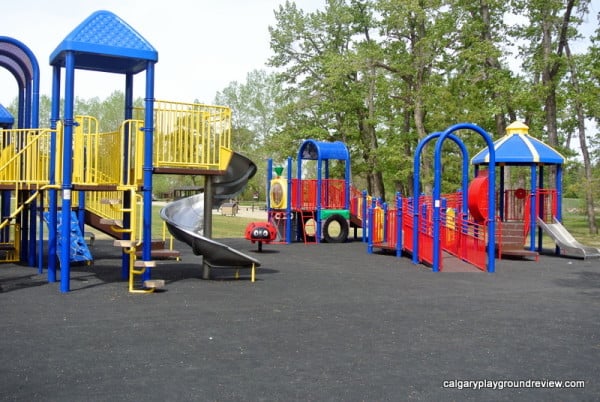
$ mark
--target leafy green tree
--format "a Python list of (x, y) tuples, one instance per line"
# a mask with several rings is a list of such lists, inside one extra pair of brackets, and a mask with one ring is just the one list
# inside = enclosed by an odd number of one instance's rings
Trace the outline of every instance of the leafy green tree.
[(375, 110), (375, 93), (376, 77), (372, 58), (375, 43), (372, 38), (375, 27), (370, 1), (356, 1), (328, 0), (324, 11), (305, 13), (297, 8), (295, 4), (288, 1), (275, 12), (277, 23), (275, 27), (270, 27), (271, 45), (274, 55), (269, 61), (270, 65), (279, 69), (279, 77), (286, 92), (287, 103), (285, 113), (293, 118), (284, 120), (281, 131), (289, 143), (296, 143), (303, 139), (312, 138), (323, 140), (340, 140), (347, 143), (353, 154), (355, 173), (363, 174), (369, 191), (373, 195), (385, 197), (385, 189), (382, 172), (377, 159), (379, 143)]
[(254, 194), (265, 194), (265, 179), (266, 159), (273, 156), (268, 152), (269, 147), (265, 146), (275, 133), (277, 124), (276, 111), (281, 105), (281, 87), (274, 74), (270, 74), (263, 70), (254, 70), (247, 74), (245, 83), (232, 82), (224, 89), (216, 94), (215, 103), (228, 106), (232, 111), (232, 147), (235, 151), (246, 155), (257, 164), (258, 171), (254, 178), (250, 180), (246, 189), (242, 195), (243, 198), (252, 199)]
[[(514, 2), (516, 12), (527, 17), (526, 22), (518, 26), (516, 37), (524, 41), (522, 49), (525, 60), (523, 67), (530, 77), (531, 92), (539, 102), (539, 109), (543, 110), (542, 119), (533, 124), (529, 122), (529, 126), (545, 126), (548, 144), (559, 149), (565, 145), (564, 138), (560, 138), (559, 133), (561, 112), (566, 105), (566, 98), (570, 96), (562, 85), (567, 71), (566, 48), (570, 40), (578, 36), (578, 27), (583, 16), (587, 14), (589, 1), (585, 0), (548, 0), (544, 1), (532, 0), (519, 0)], [(554, 175), (550, 173), (549, 186), (554, 187)]]

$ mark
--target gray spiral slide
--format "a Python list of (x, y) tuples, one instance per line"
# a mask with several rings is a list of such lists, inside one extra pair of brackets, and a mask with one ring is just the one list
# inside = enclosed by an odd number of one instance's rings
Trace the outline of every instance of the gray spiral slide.
[[(214, 268), (227, 268), (231, 269), (248, 268), (252, 269), (252, 275), (254, 279), (254, 269), (261, 265), (258, 260), (215, 240), (203, 236), (204, 206), (204, 194), (197, 194), (167, 204), (160, 212), (161, 218), (166, 222), (168, 230), (176, 239), (190, 245), (195, 255), (203, 255), (203, 272), (202, 277), (206, 279), (210, 278), (210, 270)], [(256, 165), (243, 155), (234, 153), (228, 167), (227, 171), (224, 175), (216, 177), (213, 183), (215, 193), (214, 198), (217, 205), (226, 199), (234, 197), (243, 190), (249, 180), (256, 172)]]
[(537, 222), (544, 232), (548, 234), (553, 239), (560, 250), (560, 254), (566, 256), (586, 259), (589, 258), (600, 258), (600, 249), (593, 247), (583, 245), (576, 240), (560, 222), (555, 219), (553, 224), (547, 223), (538, 217)]

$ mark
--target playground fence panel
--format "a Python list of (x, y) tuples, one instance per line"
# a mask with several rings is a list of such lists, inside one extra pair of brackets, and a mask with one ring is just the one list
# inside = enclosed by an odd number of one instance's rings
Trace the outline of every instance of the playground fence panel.
[(460, 211), (462, 208), (462, 192), (458, 192), (454, 193), (446, 194), (442, 195), (442, 199), (444, 200), (444, 204), (446, 208), (451, 208), (456, 211)]
[[(535, 216), (541, 217), (544, 222), (553, 223), (553, 217), (557, 215), (557, 193), (555, 189), (538, 189), (535, 210)], [(529, 213), (524, 213), (524, 236), (529, 235), (530, 226), (531, 222)], [(533, 194), (529, 194), (525, 199), (525, 203), (524, 207), (526, 212), (530, 211)]]
[[(417, 229), (419, 238), (419, 248), (418, 253), (420, 260), (433, 265), (434, 256), (433, 249), (434, 242), (433, 229), (433, 218), (431, 197), (422, 197), (424, 202), (421, 203), (419, 212), (420, 214), (419, 224)], [(440, 271), (442, 268), (442, 260), (440, 257)]]
[(371, 229), (373, 233), (370, 242), (371, 247), (378, 247), (396, 250), (400, 252), (404, 246), (400, 244), (403, 240), (403, 222), (407, 217), (402, 207), (402, 204), (398, 204), (399, 202), (403, 202), (406, 206), (406, 200), (397, 200), (397, 207), (389, 207), (383, 204), (379, 200), (372, 201), (372, 206), (370, 210), (372, 222)]
[(441, 246), (443, 250), (461, 259), (474, 265), (481, 270), (486, 270), (487, 252), (486, 247), (487, 229), (485, 225), (480, 225), (463, 218), (453, 209), (442, 210), (441, 219)]
[(88, 116), (76, 116), (77, 123), (74, 134), (73, 161), (73, 170), (72, 183), (77, 184), (97, 185), (99, 184), (116, 185), (122, 182), (123, 162), (123, 158), (120, 157), (115, 160), (115, 155), (123, 155), (122, 151), (124, 139), (121, 131), (102, 133), (97, 132), (98, 124), (96, 119)]
[(8, 223), (0, 232), (0, 262), (18, 262), (20, 258), (20, 240), (21, 236), (20, 233), (21, 229), (19, 224), (12, 222), (14, 223)]
[(371, 197), (364, 194), (359, 190), (353, 186), (351, 186), (350, 191), (350, 213), (358, 218), (364, 223), (366, 216), (364, 216), (366, 211), (366, 207), (368, 207)]
[(103, 202), (103, 200), (117, 200), (121, 201), (123, 197), (122, 192), (118, 191), (87, 191), (85, 194), (86, 200), (85, 198), (86, 209), (103, 218), (113, 220), (123, 220), (123, 215), (119, 208), (117, 208), (109, 203)]
[[(421, 219), (419, 222), (419, 248), (418, 253), (420, 260), (433, 265), (433, 246), (434, 242), (433, 231), (433, 225), (432, 221)], [(440, 258), (440, 265), (439, 269), (441, 270), (442, 268), (441, 264), (442, 260)]]
[[(155, 167), (181, 167), (211, 169), (220, 169), (220, 148), (231, 149), (231, 109), (227, 107), (188, 103), (164, 101), (157, 100), (154, 104), (154, 163)], [(143, 109), (136, 109), (135, 119), (143, 120)]]
[(370, 209), (371, 217), (372, 229), (370, 235), (371, 236), (370, 243), (375, 247), (379, 247), (384, 243), (385, 239), (384, 228), (387, 217), (385, 212), (380, 205), (376, 205)]
[(10, 130), (0, 130), (0, 146), (2, 150), (0, 153), (0, 181), (5, 184), (13, 184), (17, 187), (23, 188), (31, 185), (48, 184), (50, 165), (50, 140), (55, 131), (47, 129), (12, 129)]
[(122, 143), (121, 155), (128, 155), (128, 167), (125, 169), (124, 176), (121, 182), (122, 185), (130, 185), (141, 184), (143, 180), (144, 154), (144, 142), (143, 121), (139, 120), (126, 120), (121, 127), (121, 135), (124, 139), (126, 137), (130, 139), (130, 144), (126, 144), (125, 141), (120, 142)]
[[(292, 205), (292, 209), (299, 210), (316, 210), (318, 203), (317, 193), (318, 181), (315, 179), (292, 179), (292, 196), (291, 201)], [(345, 181), (340, 179), (321, 179), (321, 203), (320, 207), (324, 209), (341, 209), (345, 208), (345, 195), (346, 190)]]
[(403, 201), (403, 215), (402, 224), (404, 249), (412, 253), (413, 251), (413, 245), (414, 225), (413, 218), (414, 214), (413, 211), (414, 211), (412, 199), (406, 198)]
[(345, 204), (346, 188), (346, 184), (344, 180), (334, 179), (322, 179), (321, 182), (321, 192), (323, 203), (322, 207), (328, 209), (343, 209), (347, 206)]
[(510, 189), (504, 191), (504, 219), (507, 221), (523, 221), (525, 215), (528, 211), (525, 206), (526, 200), (529, 196), (529, 191), (521, 189)]
[(536, 216), (541, 217), (544, 221), (549, 223), (553, 223), (553, 219), (557, 214), (557, 191), (554, 189), (539, 189), (537, 194), (538, 196), (536, 208)]

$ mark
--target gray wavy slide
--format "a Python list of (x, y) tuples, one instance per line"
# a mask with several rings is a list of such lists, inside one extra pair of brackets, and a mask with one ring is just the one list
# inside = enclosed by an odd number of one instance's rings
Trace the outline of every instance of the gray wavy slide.
[[(210, 275), (210, 268), (255, 268), (260, 266), (260, 262), (254, 258), (215, 240), (203, 236), (204, 198), (204, 194), (198, 194), (171, 202), (161, 209), (160, 216), (166, 222), (168, 230), (176, 239), (189, 245), (195, 254), (203, 256), (203, 278), (208, 279)], [(229, 198), (233, 198), (246, 187), (247, 182), (256, 172), (256, 165), (243, 155), (234, 153), (225, 175), (214, 179), (215, 198), (217, 204)]]

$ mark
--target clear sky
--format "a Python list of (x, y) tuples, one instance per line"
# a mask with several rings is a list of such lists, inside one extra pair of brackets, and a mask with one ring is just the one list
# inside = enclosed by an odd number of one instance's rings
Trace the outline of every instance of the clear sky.
[[(273, 11), (286, 0), (39, 0), (10, 0), (2, 2), (0, 26), (0, 35), (14, 38), (28, 46), (37, 57), (41, 72), (40, 93), (49, 96), (51, 92), (51, 68), (49, 64), (49, 56), (69, 33), (96, 10), (108, 10), (119, 16), (143, 36), (159, 52), (159, 61), (156, 66), (155, 95), (157, 99), (187, 102), (198, 100), (204, 103), (213, 103), (216, 92), (222, 90), (233, 81), (244, 82), (249, 71), (266, 68), (265, 63), (270, 54), (268, 26), (275, 23)], [(76, 75), (76, 96), (86, 99), (97, 97), (103, 99), (116, 90), (124, 90), (124, 76), (77, 70)], [(17, 87), (13, 77), (6, 69), (0, 67), (0, 104), (7, 106), (16, 97)], [(326, 0), (295, 0), (298, 7), (306, 11), (324, 9)], [(590, 33), (595, 29), (598, 6), (592, 3), (586, 24)], [(135, 97), (143, 97), (145, 73), (139, 73), (134, 82)]]
[[(31, 49), (39, 63), (41, 76), (40, 93), (50, 96), (51, 92), (51, 68), (49, 64), (50, 55), (68, 34), (96, 10), (108, 10), (120, 17), (141, 35), (158, 51), (159, 57), (155, 73), (155, 98), (165, 100), (191, 102), (196, 99), (204, 103), (212, 103), (216, 92), (224, 89), (232, 81), (244, 82), (249, 71), (266, 68), (265, 63), (271, 54), (269, 40), (268, 26), (275, 24), (274, 11), (284, 0), (102, 0), (17, 0), (3, 2), (1, 9), (0, 36), (7, 36), (19, 40)], [(124, 76), (120, 75), (77, 70), (75, 86), (76, 96), (86, 99), (98, 96), (102, 100), (116, 90), (124, 90)], [(17, 86), (13, 77), (6, 69), (0, 67), (0, 104), (8, 106), (17, 95)], [(324, 8), (325, 0), (296, 0), (298, 7), (308, 12)], [(145, 73), (136, 75), (134, 83), (135, 96), (143, 97)]]

